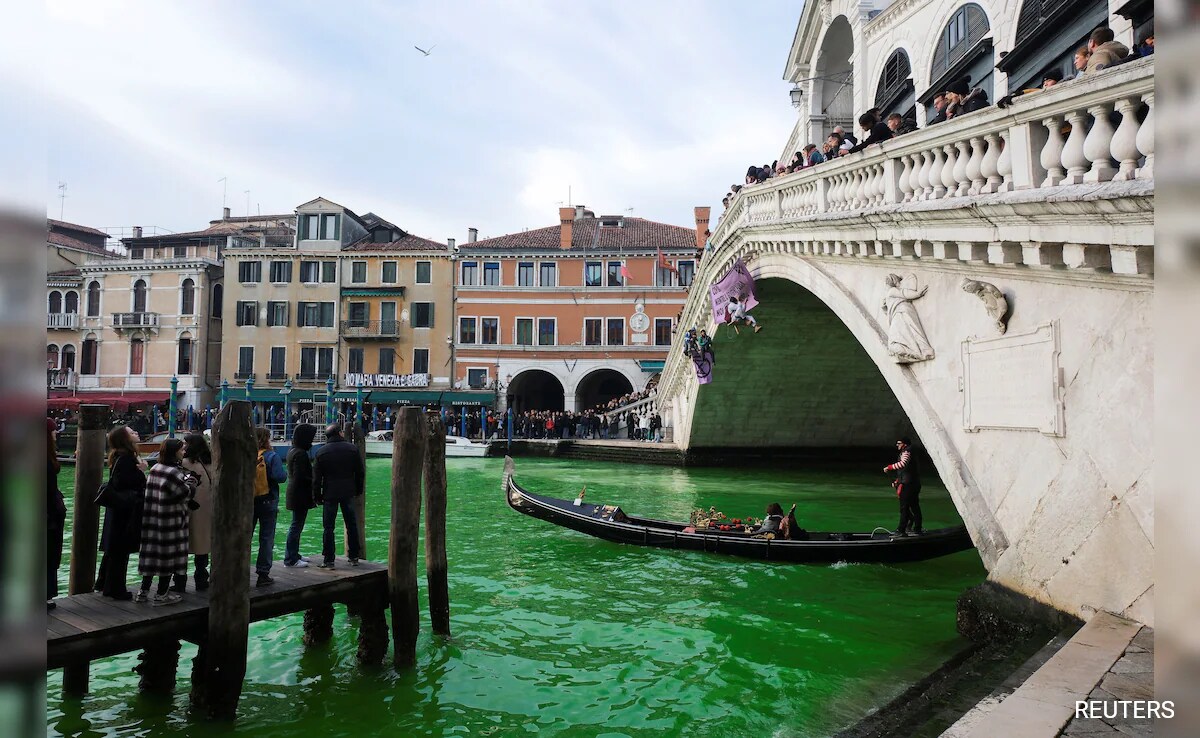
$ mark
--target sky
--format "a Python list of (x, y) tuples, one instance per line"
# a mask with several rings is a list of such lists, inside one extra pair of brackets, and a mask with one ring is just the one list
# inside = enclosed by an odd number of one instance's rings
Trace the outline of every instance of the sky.
[[(751, 3), (663, 1), (503, 2), (165, 2), (50, 0), (45, 7), (47, 43), (18, 34), (8, 44), (5, 74), (43, 115), (38, 128), (46, 146), (45, 207), (49, 217), (98, 227), (156, 226), (173, 231), (200, 230), (227, 205), (234, 215), (287, 212), (320, 195), (361, 214), (372, 211), (412, 233), (436, 240), (465, 239), (468, 227), (479, 227), (481, 238), (557, 224), (557, 207), (581, 203), (601, 214), (627, 214), (691, 227), (697, 204), (719, 209), (721, 197), (749, 166), (775, 159), (797, 120), (781, 75), (803, 3), (762, 0)], [(12, 62), (23, 58), (41, 61), (40, 76), (22, 73)]]

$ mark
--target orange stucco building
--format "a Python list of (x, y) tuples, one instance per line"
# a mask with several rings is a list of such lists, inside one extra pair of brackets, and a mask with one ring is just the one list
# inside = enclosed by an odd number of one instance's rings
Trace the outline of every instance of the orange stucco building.
[[(676, 316), (684, 304), (708, 226), (709, 208), (696, 207), (693, 227), (682, 227), (626, 216), (599, 216), (582, 206), (560, 209), (558, 225), (462, 244), (456, 251), (453, 340), (456, 387), (497, 387), (499, 399), (519, 411), (530, 409), (584, 410), (626, 393), (641, 390), (656, 379), (673, 339)], [(661, 266), (659, 253), (671, 269)]]

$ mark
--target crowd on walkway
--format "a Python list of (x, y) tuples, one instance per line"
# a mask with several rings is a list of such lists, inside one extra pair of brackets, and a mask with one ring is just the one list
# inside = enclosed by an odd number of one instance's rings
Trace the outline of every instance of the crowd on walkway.
[[(857, 120), (863, 139), (838, 124), (820, 145), (810, 142), (794, 153), (791, 161), (748, 166), (743, 184), (733, 184), (721, 202), (727, 209), (737, 192), (745, 186), (763, 183), (770, 179), (808, 169), (867, 148), (918, 129), (915, 119), (896, 113), (885, 115), (876, 107), (859, 115)], [(1073, 59), (1074, 74), (1064, 77), (1058, 68), (1050, 68), (1043, 73), (1038, 87), (1014, 92), (997, 101), (998, 107), (1006, 107), (1017, 97), (1053, 87), (1066, 82), (1091, 76), (1102, 71), (1154, 54), (1154, 33), (1132, 50), (1116, 40), (1111, 28), (1101, 27), (1091, 33), (1086, 44), (1076, 50)], [(985, 89), (971, 86), (971, 77), (967, 75), (951, 81), (931, 99), (935, 114), (927, 123), (926, 128), (988, 107), (992, 104)]]
[[(581, 412), (541, 410), (515, 413), (513, 432), (514, 438), (531, 439), (548, 439), (615, 440), (623, 438), (633, 440), (662, 441), (662, 417), (648, 409), (639, 414), (632, 410), (610, 417), (611, 413), (600, 410), (589, 409)], [(622, 401), (617, 407), (630, 404)]]
[[(107, 433), (108, 477), (97, 492), (96, 503), (105, 509), (99, 549), (103, 551), (94, 588), (108, 598), (164, 605), (178, 603), (187, 584), (190, 558), (195, 589), (202, 592), (209, 587), (209, 561), (212, 545), (212, 505), (216, 484), (212, 453), (202, 432), (163, 440), (153, 465), (138, 455), (139, 432), (128, 425), (119, 425)], [(286, 460), (272, 447), (270, 430), (262, 426), (255, 429), (257, 452), (253, 488), (252, 537), (257, 530), (256, 587), (273, 585), (271, 574), (282, 484), (287, 483), (283, 500), (292, 515), (285, 543), (284, 566), (309, 567), (309, 558), (299, 555), (300, 539), (310, 510), (321, 507), (323, 532), (320, 568), (335, 568), (335, 525), (339, 512), (344, 522), (349, 564), (357, 566), (361, 557), (359, 527), (352, 500), (365, 492), (365, 464), (356, 446), (345, 439), (340, 424), (326, 427), (326, 440), (314, 454), (315, 425), (298, 423)], [(62, 561), (66, 506), (57, 482), (60, 467), (55, 450), (61, 418), (47, 418), (47, 606), (52, 608)], [(136, 593), (128, 589), (129, 560), (136, 553), (140, 585)]]

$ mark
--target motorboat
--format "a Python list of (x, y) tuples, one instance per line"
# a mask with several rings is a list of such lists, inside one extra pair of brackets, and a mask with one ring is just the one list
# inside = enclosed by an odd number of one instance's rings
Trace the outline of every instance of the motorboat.
[[(489, 444), (485, 442), (478, 442), (459, 436), (447, 435), (446, 440), (446, 457), (473, 457), (480, 458), (486, 456)], [(366, 438), (366, 452), (368, 457), (392, 457), (394, 435), (392, 430), (377, 430), (368, 432)]]

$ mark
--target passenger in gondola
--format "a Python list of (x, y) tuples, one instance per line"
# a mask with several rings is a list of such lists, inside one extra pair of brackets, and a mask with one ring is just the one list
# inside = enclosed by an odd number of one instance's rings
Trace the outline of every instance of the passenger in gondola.
[(783, 509), (779, 503), (770, 503), (766, 509), (766, 514), (761, 525), (753, 530), (754, 534), (759, 535), (771, 533), (777, 538), (781, 537), (781, 530), (784, 519)]

